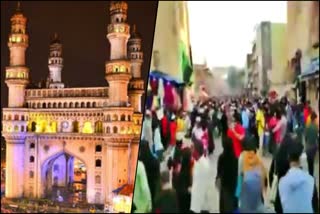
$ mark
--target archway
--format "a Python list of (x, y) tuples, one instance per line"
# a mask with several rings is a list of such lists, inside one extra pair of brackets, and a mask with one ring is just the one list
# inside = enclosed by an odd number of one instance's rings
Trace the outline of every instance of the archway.
[(79, 131), (79, 122), (77, 121), (73, 121), (72, 125), (72, 129), (74, 133), (78, 133)]
[(56, 202), (59, 198), (63, 200), (63, 202), (68, 202), (72, 203), (77, 202), (86, 202), (87, 176), (87, 169), (85, 163), (81, 160), (65, 152), (57, 154), (46, 160), (42, 166), (41, 170), (41, 174), (44, 197), (48, 199)]
[(95, 121), (95, 133), (103, 133), (103, 123), (101, 121), (97, 121), (96, 123)]

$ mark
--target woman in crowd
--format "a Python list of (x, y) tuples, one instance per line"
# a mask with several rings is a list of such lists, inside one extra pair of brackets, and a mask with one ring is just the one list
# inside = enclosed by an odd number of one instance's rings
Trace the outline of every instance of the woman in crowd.
[(170, 183), (170, 171), (166, 170), (162, 172), (161, 173), (160, 177), (161, 181), (161, 189), (155, 200), (154, 206), (153, 209), (153, 213), (178, 213), (179, 211), (179, 206), (177, 198), (177, 195), (174, 189), (171, 188)]
[(159, 189), (160, 169), (160, 163), (152, 154), (149, 148), (148, 143), (147, 141), (143, 140), (142, 139), (140, 143), (139, 154), (139, 159), (144, 165), (145, 170), (147, 174), (147, 179), (149, 188), (151, 193), (152, 203), (153, 204), (154, 204), (154, 200), (157, 193)]
[(134, 210), (135, 213), (149, 213), (152, 209), (152, 202), (151, 195), (148, 183), (146, 170), (142, 161), (138, 160), (137, 164), (137, 168), (135, 182), (134, 194), (133, 203), (135, 209)]
[(245, 144), (245, 149), (241, 155), (241, 157), (239, 160), (239, 167), (238, 172), (241, 179), (240, 179), (238, 184), (240, 189), (237, 194), (239, 197), (239, 209), (241, 213), (261, 213), (265, 212), (264, 199), (265, 194), (266, 196), (267, 184), (267, 172), (265, 167), (261, 159), (257, 153), (256, 143), (254, 138), (249, 138)]
[(220, 213), (230, 213), (234, 212), (237, 208), (237, 199), (235, 196), (236, 185), (237, 179), (238, 163), (237, 159), (234, 154), (232, 144), (232, 140), (227, 137), (222, 138), (223, 153), (218, 157), (217, 172), (216, 183), (219, 191), (219, 195), (220, 200), (219, 205), (220, 209)]
[(191, 161), (192, 153), (190, 148), (185, 148), (182, 150), (181, 159), (181, 168), (178, 176), (178, 180), (176, 188), (177, 194), (178, 195), (179, 209), (180, 213), (185, 213), (189, 212), (190, 208), (191, 195), (190, 191), (192, 183), (192, 163)]

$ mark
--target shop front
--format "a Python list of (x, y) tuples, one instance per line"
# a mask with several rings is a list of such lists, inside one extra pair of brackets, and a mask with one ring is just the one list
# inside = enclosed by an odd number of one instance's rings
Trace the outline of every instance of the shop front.
[(313, 109), (318, 109), (319, 95), (319, 57), (312, 59), (311, 62), (301, 74), (299, 78), (301, 85), (305, 84), (305, 88), (306, 100), (310, 101), (310, 104)]

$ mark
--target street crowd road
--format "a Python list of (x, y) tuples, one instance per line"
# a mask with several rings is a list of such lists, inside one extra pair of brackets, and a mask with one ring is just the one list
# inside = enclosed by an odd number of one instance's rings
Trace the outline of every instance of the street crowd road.
[[(214, 178), (216, 177), (217, 169), (217, 164), (219, 155), (221, 154), (223, 150), (221, 141), (221, 137), (215, 139), (215, 149), (214, 153), (210, 157), (211, 166), (212, 166), (214, 173)], [(318, 191), (319, 189), (319, 153), (317, 153), (317, 155), (315, 163), (315, 177)], [(215, 197), (213, 201), (214, 205), (216, 208), (215, 212), (219, 214), (219, 193), (217, 189), (213, 189)], [(265, 165), (269, 172), (269, 169), (271, 165), (272, 160), (272, 156), (271, 155), (267, 155), (262, 157), (264, 165)], [(274, 209), (272, 205), (271, 205), (268, 200), (266, 204), (267, 209), (272, 213)], [(186, 145), (186, 146), (190, 146), (192, 144), (191, 143), (190, 139), (185, 139)], [(166, 165), (167, 164), (163, 162), (162, 164)], [(167, 157), (163, 159), (167, 160)], [(319, 190), (318, 193), (319, 195)]]

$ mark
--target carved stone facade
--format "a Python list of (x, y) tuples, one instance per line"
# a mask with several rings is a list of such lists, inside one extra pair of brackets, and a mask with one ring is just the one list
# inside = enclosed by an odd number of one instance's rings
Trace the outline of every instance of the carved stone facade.
[[(7, 144), (6, 163), (6, 197), (11, 198), (31, 197), (38, 198), (46, 197), (46, 191), (51, 190), (51, 184), (64, 187), (77, 178), (73, 173), (73, 162), (75, 158), (85, 165), (86, 172), (85, 183), (86, 193), (85, 198), (88, 203), (105, 203), (110, 199), (113, 190), (125, 184), (133, 184), (135, 175), (142, 120), (141, 105), (141, 97), (144, 92), (144, 81), (141, 77), (141, 65), (143, 61), (143, 54), (141, 50), (141, 39), (135, 31), (130, 35), (130, 26), (126, 23), (128, 6), (126, 2), (120, 1), (112, 1), (110, 7), (111, 23), (108, 27), (108, 38), (111, 45), (111, 59), (106, 62), (105, 77), (109, 83), (109, 87), (76, 88), (65, 88), (61, 78), (61, 73), (63, 65), (62, 52), (62, 45), (56, 35), (51, 43), (48, 65), (50, 71), (46, 88), (28, 88), (30, 72), (25, 63), (25, 52), (28, 45), (28, 36), (26, 32), (27, 19), (23, 14), (19, 6), (11, 20), (12, 31), (9, 37), (10, 59), (10, 64), (6, 69), (6, 80), (9, 90), (9, 107), (3, 109), (3, 133)], [(62, 168), (60, 174), (56, 173)]]

